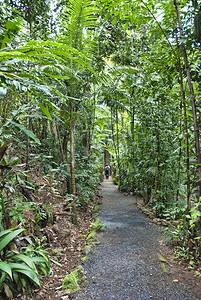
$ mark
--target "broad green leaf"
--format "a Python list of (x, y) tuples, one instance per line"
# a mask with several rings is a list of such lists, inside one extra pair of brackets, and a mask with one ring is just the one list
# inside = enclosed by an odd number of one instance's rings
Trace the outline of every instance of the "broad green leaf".
[(18, 272), (24, 274), (34, 281), (36, 284), (40, 286), (40, 283), (36, 273), (30, 268), (29, 267), (22, 264), (16, 263), (10, 263), (10, 265), (13, 271)]
[(41, 103), (37, 103), (37, 104), (45, 115), (49, 118), (48, 119), (52, 120), (52, 119), (51, 115), (46, 107)]
[(29, 130), (25, 127), (22, 125), (15, 122), (11, 121), (11, 124), (17, 127), (21, 130), (27, 135), (31, 138), (37, 143), (40, 145), (41, 143), (40, 141), (33, 132)]
[(18, 229), (10, 233), (4, 237), (2, 239), (0, 242), (0, 251), (6, 246), (8, 245), (11, 240), (12, 240), (22, 232), (26, 229), (21, 228), (23, 229)]
[(59, 109), (57, 105), (56, 105), (52, 102), (46, 99), (44, 99), (45, 103), (51, 108), (55, 111), (58, 111)]
[(0, 270), (1, 270), (7, 273), (10, 277), (12, 280), (12, 270), (9, 264), (9, 263), (4, 262), (0, 262)]
[(11, 230), (13, 229), (7, 229), (9, 230), (4, 230), (0, 232), (0, 238), (5, 235), (13, 231)]
[(22, 254), (18, 254), (16, 255), (15, 255), (11, 258), (16, 259), (17, 259), (21, 260), (27, 264), (30, 268), (34, 270), (34, 272), (38, 273), (37, 272), (37, 270), (32, 258), (29, 257), (29, 256)]
[(32, 260), (35, 262), (43, 263), (47, 263), (47, 260), (45, 258), (41, 257), (32, 257)]

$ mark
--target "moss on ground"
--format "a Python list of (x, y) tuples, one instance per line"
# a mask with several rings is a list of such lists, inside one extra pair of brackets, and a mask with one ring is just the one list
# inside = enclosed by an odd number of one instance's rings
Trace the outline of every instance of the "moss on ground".
[(85, 256), (80, 260), (85, 261), (88, 259), (88, 256)]
[(87, 285), (87, 281), (82, 268), (83, 267), (79, 266), (72, 272), (66, 276), (62, 284), (62, 290), (71, 290), (73, 294), (74, 293), (81, 288), (79, 287)]
[(104, 228), (105, 228), (106, 230), (107, 226), (103, 224), (102, 224), (99, 218), (96, 218), (94, 222), (93, 224), (92, 222), (92, 230), (99, 231), (103, 230), (101, 229)]
[(92, 222), (92, 228), (86, 239), (87, 246), (88, 245), (92, 245), (95, 241), (96, 243), (95, 234), (96, 236), (96, 232), (101, 231), (104, 227), (106, 230), (107, 226), (103, 224), (102, 224), (99, 218), (96, 218), (94, 222), (93, 224)]
[(86, 245), (84, 249), (83, 248), (83, 253), (87, 255), (88, 255), (92, 248), (92, 245)]
[(86, 240), (87, 244), (91, 243), (95, 241), (96, 230), (92, 229), (94, 230), (91, 230), (91, 231), (88, 235)]

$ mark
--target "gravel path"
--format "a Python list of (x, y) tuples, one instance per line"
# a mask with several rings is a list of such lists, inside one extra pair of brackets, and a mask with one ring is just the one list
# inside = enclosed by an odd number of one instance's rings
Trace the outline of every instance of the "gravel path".
[[(125, 196), (117, 191), (117, 188), (110, 179), (102, 183), (102, 191), (103, 199), (100, 216), (102, 223), (107, 224), (107, 231), (101, 233), (98, 237), (100, 244), (91, 251), (89, 255), (89, 259), (84, 263), (84, 269), (86, 270), (88, 285), (85, 289), (80, 290), (74, 298), (78, 300), (88, 300), (92, 299), (97, 300), (108, 300), (112, 299), (121, 300), (146, 300), (150, 299), (185, 300), (197, 300), (201, 299), (201, 290), (199, 293), (199, 287), (200, 281), (193, 278), (193, 273), (185, 270), (173, 260), (172, 256), (166, 251), (165, 240), (165, 235), (161, 233), (161, 227), (151, 223), (149, 219), (138, 210), (136, 204), (137, 198), (130, 196)], [(165, 264), (166, 272), (162, 268), (162, 264), (158, 257), (159, 253), (166, 257), (170, 264)]]

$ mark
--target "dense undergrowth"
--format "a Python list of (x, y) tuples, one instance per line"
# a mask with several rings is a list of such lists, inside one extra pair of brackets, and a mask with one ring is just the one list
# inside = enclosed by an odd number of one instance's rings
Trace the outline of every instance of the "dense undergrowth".
[(5, 143), (0, 149), (1, 162), (0, 167), (1, 167), (0, 212), (1, 210), (0, 219), (0, 280), (1, 294), (10, 299), (25, 291), (31, 292), (33, 285), (40, 286), (40, 282), (41, 276), (47, 276), (51, 274), (51, 268), (52, 258), (48, 250), (48, 236), (45, 229), (47, 225), (53, 225), (55, 221), (55, 216), (53, 211), (55, 199), (67, 204), (65, 210), (69, 212), (71, 222), (76, 225), (77, 223), (77, 210), (87, 210), (89, 205), (96, 197), (95, 191), (100, 180), (100, 177), (91, 176), (91, 170), (87, 173), (83, 174), (84, 179), (79, 181), (77, 189), (77, 195), (71, 195), (67, 193), (67, 188), (65, 174), (56, 169), (50, 169), (47, 175), (44, 172), (44, 164), (38, 160), (37, 165), (30, 165), (29, 168), (25, 168), (25, 164), (19, 164), (19, 158), (12, 159), (14, 153), (11, 146)]
[(187, 264), (188, 268), (193, 269), (195, 273), (195, 275), (201, 277), (201, 236), (198, 223), (199, 221), (200, 215), (197, 211), (197, 207), (201, 204), (198, 202), (190, 211), (187, 215), (185, 205), (182, 210), (181, 208), (174, 208), (166, 210), (163, 214), (158, 215), (158, 214), (155, 208), (148, 204), (139, 205), (139, 209), (144, 213), (149, 216), (155, 224), (164, 226), (165, 229), (163, 231), (168, 233), (169, 239), (169, 244), (171, 247), (175, 256), (182, 262)]

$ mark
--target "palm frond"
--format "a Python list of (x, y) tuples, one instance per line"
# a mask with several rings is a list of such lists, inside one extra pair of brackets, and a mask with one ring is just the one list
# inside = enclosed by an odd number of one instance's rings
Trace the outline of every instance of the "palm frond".
[(90, 33), (97, 27), (97, 19), (96, 15), (97, 13), (97, 9), (95, 5), (95, 1), (85, 0), (69, 0), (69, 4), (64, 13), (63, 26), (64, 31), (63, 34), (63, 39), (65, 39), (68, 43), (68, 45), (73, 47), (79, 50), (82, 50), (83, 46), (83, 42), (86, 36), (91, 34)]

